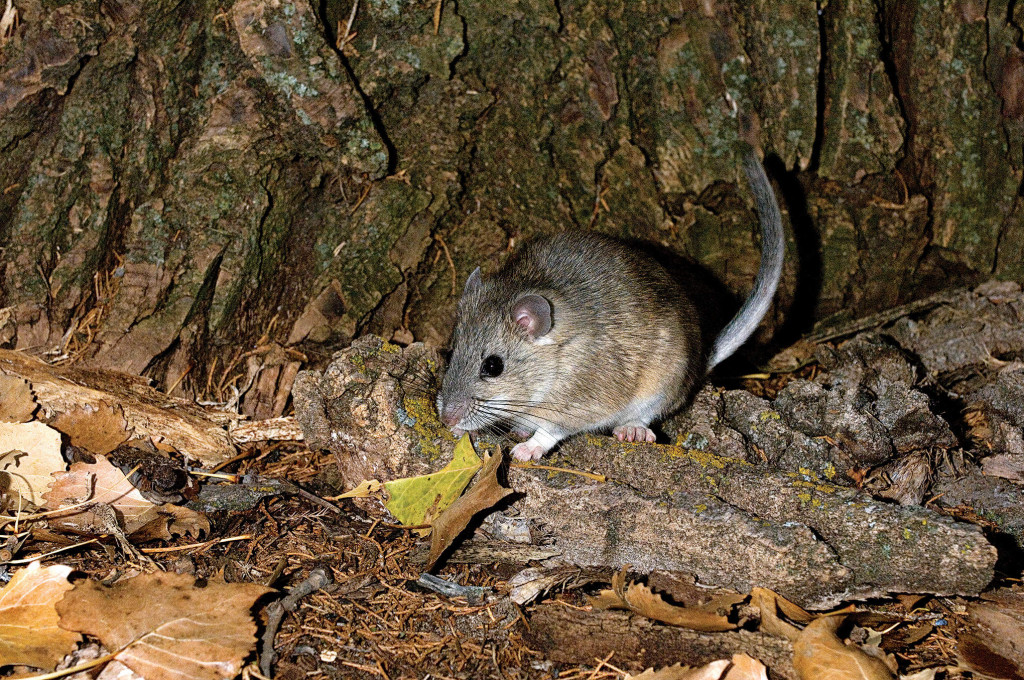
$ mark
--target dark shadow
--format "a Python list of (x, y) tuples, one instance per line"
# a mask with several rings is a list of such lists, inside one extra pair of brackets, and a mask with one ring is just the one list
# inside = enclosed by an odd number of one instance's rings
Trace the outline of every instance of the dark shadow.
[(784, 320), (773, 337), (769, 347), (780, 348), (790, 345), (808, 333), (813, 327), (822, 286), (823, 267), (821, 253), (821, 238), (808, 211), (807, 194), (797, 171), (789, 171), (776, 156), (770, 156), (765, 159), (766, 172), (775, 182), (777, 190), (780, 194), (780, 208), (787, 209), (795, 247), (796, 286), (791, 304), (784, 314)]
[(985, 537), (997, 549), (997, 559), (994, 569), (994, 578), (989, 588), (1006, 587), (1018, 582), (1024, 572), (1024, 550), (1015, 537), (1011, 534), (995, 530), (984, 530)]

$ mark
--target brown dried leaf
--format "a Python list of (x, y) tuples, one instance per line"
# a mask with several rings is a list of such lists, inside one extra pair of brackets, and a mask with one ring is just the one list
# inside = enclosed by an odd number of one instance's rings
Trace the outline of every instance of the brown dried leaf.
[(0, 421), (6, 422), (21, 423), (30, 421), (38, 405), (33, 397), (30, 385), (26, 380), (0, 372)]
[(0, 666), (11, 665), (24, 665), (45, 669), (53, 669), (60, 660), (74, 649), (81, 636), (58, 627), (58, 615), (54, 605), (74, 586), (66, 580), (72, 569), (60, 565), (43, 568), (38, 561), (16, 572), (11, 580), (0, 592)]
[(186, 534), (194, 538), (200, 538), (204, 533), (208, 535), (211, 529), (209, 519), (203, 514), (186, 507), (169, 504), (164, 504), (158, 508), (159, 516), (131, 534), (132, 538), (138, 541), (143, 541), (155, 539), (170, 540), (176, 535), (182, 535)]
[(497, 472), (503, 458), (499, 455), (489, 456), (485, 454), (480, 478), (460, 497), (432, 521), (431, 546), (426, 569), (431, 570), (442, 554), (465, 528), (475, 514), (481, 511), (492, 507), (513, 491), (501, 486), (497, 478)]
[(724, 676), (723, 680), (767, 680), (766, 666), (758, 660), (742, 653), (736, 654), (732, 657), (732, 664)]
[(970, 603), (967, 608), (969, 617), (966, 623), (967, 631), (959, 636), (957, 647), (959, 661), (963, 667), (993, 678), (1011, 678), (1018, 680), (1024, 677), (1024, 590), (1004, 588), (984, 595), (986, 601)]
[(780, 614), (792, 621), (799, 623), (809, 623), (814, 617), (803, 609), (770, 590), (758, 587), (751, 589), (751, 606), (760, 610), (760, 630), (766, 633), (795, 640), (800, 636), (801, 630), (784, 620)]
[[(114, 467), (104, 456), (96, 456), (96, 462), (92, 464), (81, 462), (73, 464), (68, 472), (56, 473), (50, 491), (43, 495), (45, 507), (55, 509), (84, 501), (107, 504), (115, 510), (125, 534), (132, 534), (158, 517), (158, 506), (145, 499), (118, 468)], [(104, 525), (103, 521), (90, 510), (88, 504), (74, 511), (50, 519), (50, 524), (85, 533), (92, 533), (91, 528)]]
[(65, 470), (66, 464), (61, 454), (61, 440), (59, 432), (38, 421), (24, 423), (14, 423), (0, 422), (0, 487), (15, 491), (34, 505), (42, 505), (44, 492), (53, 480), (52, 473)]
[(92, 580), (80, 583), (57, 604), (61, 627), (95, 636), (109, 649), (117, 651), (116, 659), (149, 680), (215, 680), (219, 678), (232, 678), (239, 673), (242, 661), (254, 647), (256, 626), (249, 611), (257, 599), (272, 589), (259, 585), (211, 581), (203, 588), (196, 587), (194, 578), (186, 575), (156, 572), (125, 580), (109, 587)]
[(77, 409), (61, 413), (50, 423), (53, 427), (68, 435), (71, 444), (96, 454), (107, 454), (129, 439), (132, 432), (128, 431), (123, 409), (120, 405), (111, 405), (101, 401), (98, 405), (86, 404)]
[(714, 607), (685, 607), (673, 605), (665, 602), (660, 594), (655, 593), (647, 586), (633, 582), (626, 586), (626, 568), (612, 576), (612, 590), (602, 590), (597, 597), (590, 598), (590, 604), (596, 609), (619, 608), (626, 609), (651, 619), (701, 632), (717, 632), (736, 629), (736, 625), (728, 621), (726, 617), (717, 614)]
[(639, 675), (634, 676), (627, 674), (626, 680), (720, 680), (731, 662), (727, 660), (717, 660), (697, 668), (676, 664), (656, 670), (648, 669)]
[(884, 661), (868, 654), (855, 645), (846, 645), (838, 637), (835, 632), (843, 620), (843, 616), (825, 616), (811, 622), (800, 634), (793, 643), (794, 652), (793, 663), (802, 680), (893, 680), (895, 676)]

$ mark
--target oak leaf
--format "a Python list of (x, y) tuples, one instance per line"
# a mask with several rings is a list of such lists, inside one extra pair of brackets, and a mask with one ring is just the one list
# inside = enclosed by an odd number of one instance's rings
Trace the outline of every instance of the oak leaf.
[(28, 422), (32, 417), (38, 405), (33, 396), (30, 385), (26, 380), (0, 371), (0, 421), (18, 423)]
[(144, 541), (154, 539), (170, 540), (176, 535), (188, 535), (194, 538), (198, 538), (204, 534), (209, 535), (211, 528), (209, 519), (203, 514), (187, 507), (170, 504), (158, 506), (158, 516), (131, 534), (132, 538), (138, 541)]
[(590, 604), (597, 609), (626, 609), (651, 619), (692, 630), (706, 632), (718, 632), (736, 629), (736, 625), (716, 612), (716, 602), (714, 601), (700, 607), (682, 607), (665, 602), (659, 594), (655, 593), (647, 586), (633, 582), (626, 584), (626, 568), (612, 576), (612, 590), (601, 590), (597, 596), (590, 598)]
[(74, 649), (82, 636), (58, 627), (58, 615), (54, 605), (74, 586), (66, 579), (72, 571), (70, 567), (57, 565), (43, 568), (37, 561), (14, 573), (12, 579), (0, 592), (0, 666), (13, 665), (24, 665), (45, 669), (53, 669), (60, 660)]
[(61, 454), (61, 438), (59, 432), (38, 421), (23, 423), (0, 422), (0, 487), (16, 491), (23, 497), (35, 505), (42, 505), (44, 492), (53, 480), (52, 473), (65, 470), (66, 464)]
[(174, 535), (187, 534), (194, 537), (209, 533), (211, 528), (208, 518), (203, 514), (185, 507), (168, 503), (158, 505), (146, 499), (121, 471), (102, 456), (96, 456), (96, 463), (75, 463), (68, 472), (56, 474), (51, 490), (44, 495), (45, 507), (56, 510), (65, 505), (82, 504), (78, 507), (50, 519), (51, 526), (60, 527), (83, 534), (101, 534), (110, 532), (109, 511), (103, 512), (102, 505), (111, 508), (121, 530), (127, 535), (139, 541), (158, 539), (170, 540)]
[(513, 491), (501, 485), (497, 478), (497, 472), (502, 460), (501, 454), (485, 456), (481, 477), (467, 492), (456, 500), (432, 522), (431, 546), (427, 562), (427, 569), (431, 570), (442, 554), (466, 527), (474, 516), (481, 511), (492, 507)]
[(802, 680), (893, 680), (894, 674), (883, 660), (868, 654), (855, 645), (846, 645), (835, 633), (842, 622), (843, 616), (824, 616), (811, 622), (793, 642), (793, 664)]
[(97, 526), (105, 526), (105, 522), (90, 510), (90, 503), (100, 503), (112, 506), (125, 534), (129, 535), (140, 529), (158, 517), (158, 506), (143, 497), (122, 472), (102, 456), (96, 456), (96, 463), (75, 462), (67, 472), (55, 473), (50, 491), (43, 495), (45, 507), (55, 510), (62, 506), (88, 502), (64, 515), (59, 515), (50, 519), (50, 524), (85, 533), (95, 533), (92, 529)]
[(62, 627), (96, 637), (115, 654), (115, 658), (148, 680), (214, 680), (233, 677), (239, 673), (243, 660), (254, 648), (256, 627), (249, 611), (257, 599), (273, 589), (261, 585), (210, 581), (204, 588), (197, 587), (194, 578), (186, 575), (158, 572), (127, 579), (109, 587), (91, 580), (80, 583), (56, 605)]
[(85, 404), (76, 409), (60, 413), (56, 417), (50, 424), (68, 436), (70, 444), (96, 454), (108, 454), (129, 439), (131, 432), (128, 430), (123, 408), (119, 405), (111, 405), (103, 402), (96, 404)]

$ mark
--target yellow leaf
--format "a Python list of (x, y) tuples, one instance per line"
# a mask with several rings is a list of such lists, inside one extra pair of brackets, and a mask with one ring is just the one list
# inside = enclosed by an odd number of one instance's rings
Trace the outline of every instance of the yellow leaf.
[(415, 477), (393, 480), (384, 484), (391, 498), (384, 505), (400, 523), (407, 526), (412, 526), (426, 523), (450, 505), (458, 498), (483, 464), (476, 454), (468, 435), (464, 435), (455, 448), (452, 461), (443, 469), (438, 472)]
[(356, 487), (349, 491), (332, 498), (332, 500), (338, 500), (348, 498), (364, 498), (372, 496), (379, 492), (383, 485), (377, 480), (365, 480)]

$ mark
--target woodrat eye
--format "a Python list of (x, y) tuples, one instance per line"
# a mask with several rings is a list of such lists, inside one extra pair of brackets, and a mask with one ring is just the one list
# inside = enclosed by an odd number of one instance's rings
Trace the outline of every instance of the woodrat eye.
[(495, 355), (490, 355), (484, 359), (481, 365), (480, 372), (481, 377), (498, 377), (502, 372), (504, 367), (502, 359)]

